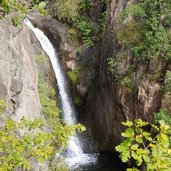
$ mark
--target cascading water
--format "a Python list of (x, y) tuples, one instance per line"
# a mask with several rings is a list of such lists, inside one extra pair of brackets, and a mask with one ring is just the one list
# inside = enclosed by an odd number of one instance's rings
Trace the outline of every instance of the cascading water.
[[(24, 20), (25, 24), (32, 30), (39, 41), (43, 49), (48, 55), (52, 64), (53, 69), (55, 73), (56, 78), (60, 96), (61, 100), (63, 117), (67, 125), (76, 124), (76, 119), (74, 113), (73, 107), (72, 107), (70, 99), (68, 95), (67, 90), (65, 78), (58, 59), (58, 56), (53, 46), (49, 40), (43, 32), (37, 28), (34, 27), (31, 22), (27, 19)], [(71, 136), (69, 141), (68, 144), (67, 153), (65, 157), (65, 159), (69, 167), (76, 167), (79, 165), (83, 165), (91, 162), (95, 162), (96, 158), (96, 157), (89, 154), (85, 154), (83, 151), (78, 138), (77, 136)]]

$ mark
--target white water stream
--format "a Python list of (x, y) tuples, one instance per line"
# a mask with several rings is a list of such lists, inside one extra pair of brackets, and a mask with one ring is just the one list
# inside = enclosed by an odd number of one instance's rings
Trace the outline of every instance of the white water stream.
[[(76, 120), (73, 108), (69, 97), (67, 91), (66, 83), (64, 75), (59, 63), (58, 56), (52, 44), (47, 37), (42, 31), (37, 28), (34, 27), (31, 22), (27, 19), (24, 20), (25, 24), (32, 30), (39, 41), (43, 49), (48, 55), (52, 64), (53, 69), (55, 73), (56, 78), (60, 96), (61, 100), (62, 108), (63, 118), (66, 124), (70, 125), (72, 124), (76, 124)], [(70, 168), (75, 167), (77, 167), (79, 165), (83, 165), (91, 162), (95, 162), (96, 159), (97, 158), (89, 154), (85, 154), (82, 149), (80, 142), (77, 136), (71, 136), (69, 141), (68, 144), (67, 153), (65, 157), (66, 162)]]

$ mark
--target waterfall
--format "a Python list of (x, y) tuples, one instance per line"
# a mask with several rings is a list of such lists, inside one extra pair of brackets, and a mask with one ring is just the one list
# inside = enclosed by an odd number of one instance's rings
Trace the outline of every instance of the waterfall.
[[(63, 118), (66, 124), (70, 125), (72, 124), (76, 124), (76, 119), (74, 110), (69, 96), (67, 92), (67, 89), (65, 77), (61, 68), (58, 58), (58, 56), (52, 44), (47, 37), (42, 31), (37, 28), (34, 27), (31, 22), (27, 19), (24, 20), (25, 24), (32, 30), (39, 41), (41, 45), (43, 50), (46, 52), (50, 59), (56, 78), (59, 91), (59, 93), (61, 101)], [(70, 167), (74, 167), (78, 165), (83, 165), (91, 162), (95, 162), (95, 157), (89, 154), (85, 154), (82, 149), (80, 142), (77, 136), (71, 136), (69, 142), (68, 141), (67, 153), (65, 157), (66, 162)]]

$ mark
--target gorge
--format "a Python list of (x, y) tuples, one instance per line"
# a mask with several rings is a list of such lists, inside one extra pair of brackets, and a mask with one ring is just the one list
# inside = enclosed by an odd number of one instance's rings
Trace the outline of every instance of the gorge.
[[(62, 113), (64, 120), (64, 122), (68, 125), (77, 124), (76, 119), (75, 112), (72, 106), (71, 100), (68, 95), (67, 90), (65, 78), (63, 74), (58, 60), (58, 56), (49, 40), (48, 39), (41, 30), (38, 29), (33, 26), (28, 19), (24, 19), (26, 20), (24, 21), (28, 27), (32, 30), (39, 41), (40, 42), (43, 49), (48, 55), (50, 59), (56, 78), (59, 90), (59, 92), (61, 100), (62, 109)], [(64, 157), (69, 167), (74, 169), (76, 167), (80, 165), (84, 165), (89, 163), (94, 163), (96, 160), (96, 156), (93, 157), (93, 155), (83, 153), (83, 151), (81, 145), (77, 136), (71, 136), (69, 141), (68, 143), (67, 152), (65, 156)]]
[[(115, 171), (126, 170), (126, 166), (121, 163), (115, 150), (115, 146), (121, 143), (124, 139), (121, 134), (126, 128), (121, 124), (127, 120), (132, 121), (137, 119), (141, 119), (150, 123), (146, 130), (151, 130), (151, 125), (156, 124), (159, 119), (163, 119), (168, 124), (170, 124), (170, 111), (171, 81), (170, 50), (171, 45), (170, 38), (170, 17), (167, 13), (171, 8), (167, 1), (158, 2), (154, 0), (136, 1), (128, 1), (124, 0), (118, 1), (88, 0), (84, 0), (80, 2), (76, 0), (65, 0), (65, 2), (52, 0), (48, 2), (46, 8), (48, 15), (43, 16), (35, 10), (30, 12), (27, 16), (31, 22), (25, 19), (15, 28), (11, 23), (14, 13), (5, 16), (0, 22), (0, 94), (0, 99), (5, 99), (8, 107), (2, 116), (8, 116), (17, 122), (24, 116), (25, 117), (32, 120), (36, 117), (40, 117), (47, 122), (47, 129), (52, 130), (55, 126), (54, 122), (60, 125), (70, 125), (81, 123), (86, 127), (86, 131), (76, 136), (71, 135), (68, 141), (68, 147), (63, 153), (70, 170), (105, 171)], [(48, 170), (46, 163), (41, 166), (39, 162), (32, 160), (32, 170)], [(47, 114), (55, 112), (54, 103), (58, 109), (57, 120)], [(127, 163), (129, 167), (135, 166), (135, 162), (129, 161)], [(46, 91), (43, 97), (39, 91)], [(148, 170), (142, 167), (136, 167), (142, 170)], [(55, 93), (50, 93), (52, 87)], [(47, 95), (47, 102), (43, 101)], [(162, 10), (158, 11), (158, 5)], [(69, 129), (65, 133), (69, 135)], [(77, 164), (82, 166), (78, 169)], [(66, 135), (62, 135), (58, 140)], [(45, 1), (38, 1), (41, 3)]]

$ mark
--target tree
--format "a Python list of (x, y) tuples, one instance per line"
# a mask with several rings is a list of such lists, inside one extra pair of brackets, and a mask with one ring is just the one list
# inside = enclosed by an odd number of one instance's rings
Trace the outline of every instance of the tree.
[[(30, 169), (31, 167), (30, 159), (33, 158), (37, 159), (39, 162), (43, 162), (46, 160), (50, 159), (58, 152), (61, 147), (66, 147), (68, 140), (70, 136), (75, 134), (75, 130), (76, 128), (80, 133), (86, 129), (80, 124), (70, 126), (58, 125), (51, 130), (46, 131), (45, 124), (40, 118), (35, 118), (33, 121), (23, 118), (18, 122), (13, 121), (10, 117), (2, 117), (1, 115), (1, 120), (5, 120), (0, 128), (0, 170), (6, 171), (15, 170), (21, 168), (26, 169)], [(6, 104), (4, 100), (0, 100), (0, 114), (2, 114), (6, 108)]]
[[(163, 120), (159, 121), (159, 125), (152, 125), (147, 122), (142, 121), (141, 119), (138, 119), (134, 121), (128, 121), (121, 123), (128, 128), (121, 134), (124, 139), (122, 143), (118, 145), (115, 149), (120, 153), (120, 157), (123, 162), (127, 162), (131, 159), (135, 161), (137, 166), (140, 166), (145, 165), (146, 170), (149, 171), (168, 171), (171, 167), (171, 133), (170, 126), (166, 124)], [(134, 168), (130, 168), (126, 170), (130, 171), (138, 171), (138, 167)], [(147, 127), (151, 126), (151, 131), (147, 131)]]
[[(125, 46), (131, 49), (133, 56), (137, 58), (138, 59), (157, 59), (163, 61), (167, 61), (171, 60), (171, 38), (170, 40), (171, 34), (171, 29), (170, 31), (171, 23), (171, 14), (170, 16), (171, 9), (170, 0), (139, 0), (135, 2), (130, 4), (119, 14), (118, 21), (118, 33), (116, 33), (120, 42), (121, 43)], [(130, 30), (124, 29), (130, 23), (131, 23), (130, 19), (134, 25), (131, 25), (131, 29), (130, 31), (136, 31), (137, 37), (132, 39), (131, 40), (129, 35), (128, 37), (128, 31)], [(122, 21), (126, 21), (127, 18), (127, 23)], [(129, 16), (129, 21), (128, 19)]]

